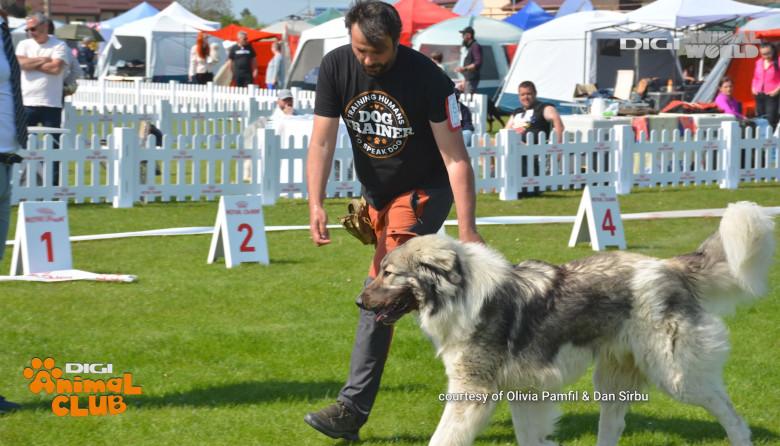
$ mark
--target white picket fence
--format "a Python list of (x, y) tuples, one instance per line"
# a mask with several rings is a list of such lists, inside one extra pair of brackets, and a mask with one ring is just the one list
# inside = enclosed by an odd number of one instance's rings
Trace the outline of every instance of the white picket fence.
[[(178, 201), (212, 199), (220, 195), (261, 194), (264, 204), (271, 205), (278, 197), (306, 197), (305, 168), (309, 135), (300, 135), (285, 142), (270, 129), (259, 129), (252, 145), (240, 135), (222, 134), (191, 134), (163, 138), (161, 147), (155, 147), (151, 141), (141, 141), (135, 128), (115, 127), (102, 144), (99, 134), (88, 140), (78, 134), (71, 145), (54, 151), (52, 135), (47, 135), (40, 146), (34, 137), (21, 167), (29, 169), (24, 184), (20, 183), (21, 169), (14, 173), (14, 203), (24, 200), (68, 200), (72, 202), (111, 202), (118, 207), (127, 207), (140, 200)], [(733, 189), (743, 182), (777, 182), (780, 178), (777, 156), (777, 136), (770, 134), (743, 137), (737, 122), (724, 122), (718, 132), (651, 135), (648, 141), (637, 142), (629, 126), (617, 126), (608, 132), (576, 134), (572, 142), (560, 144), (537, 143), (521, 144), (517, 133), (501, 130), (492, 145), (488, 134), (475, 135), (469, 151), (478, 192), (499, 192), (502, 200), (515, 200), (521, 192), (578, 189), (588, 185), (613, 185), (618, 193), (625, 194), (635, 187), (689, 186), (711, 184)], [(360, 195), (360, 185), (354, 174), (350, 140), (344, 136), (337, 144), (333, 170), (325, 192), (328, 197)], [(59, 161), (61, 186), (51, 185), (51, 172)], [(38, 173), (42, 175), (42, 184), (38, 184)]]

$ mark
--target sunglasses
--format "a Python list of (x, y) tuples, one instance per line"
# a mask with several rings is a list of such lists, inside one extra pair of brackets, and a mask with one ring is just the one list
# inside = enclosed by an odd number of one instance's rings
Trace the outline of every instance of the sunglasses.
[(26, 30), (28, 32), (35, 32), (40, 28), (40, 24), (39, 26), (31, 27), (27, 27)]

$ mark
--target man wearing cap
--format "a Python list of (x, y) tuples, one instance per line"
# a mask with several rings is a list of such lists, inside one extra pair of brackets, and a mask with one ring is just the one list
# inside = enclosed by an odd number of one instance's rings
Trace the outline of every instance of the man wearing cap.
[(466, 49), (466, 55), (463, 62), (463, 66), (455, 68), (455, 72), (462, 73), (464, 79), (463, 81), (458, 88), (465, 93), (476, 93), (480, 78), (480, 71), (483, 59), (481, 46), (474, 38), (475, 35), (474, 30), (470, 25), (461, 30), (463, 40), (462, 44)]
[(290, 89), (282, 89), (278, 91), (277, 100), (277, 107), (274, 111), (271, 117), (272, 120), (276, 121), (283, 119), (287, 116), (296, 114), (293, 105), (293, 97), (292, 93)]

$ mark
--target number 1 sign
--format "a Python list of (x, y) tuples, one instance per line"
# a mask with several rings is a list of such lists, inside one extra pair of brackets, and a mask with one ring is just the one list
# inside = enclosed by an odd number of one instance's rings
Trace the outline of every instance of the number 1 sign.
[(225, 257), (226, 266), (230, 268), (243, 262), (256, 262), (264, 264), (270, 264), (265, 233), (261, 196), (221, 196), (217, 218), (207, 263), (212, 264), (218, 257)]
[(18, 216), (10, 275), (29, 274), (44, 272), (72, 269), (72, 256), (69, 235), (69, 227), (67, 213), (67, 204), (63, 202), (22, 202), (19, 206)]
[(625, 239), (618, 201), (613, 187), (605, 186), (586, 186), (583, 195), (569, 243), (568, 247), (573, 247), (579, 242), (590, 241), (593, 249), (599, 251), (604, 249), (608, 246), (616, 246), (622, 249), (626, 249)]

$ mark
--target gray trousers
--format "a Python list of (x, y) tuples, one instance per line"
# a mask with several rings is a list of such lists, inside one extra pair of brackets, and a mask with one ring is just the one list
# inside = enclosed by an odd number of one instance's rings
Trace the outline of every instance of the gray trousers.
[[(347, 381), (336, 399), (347, 404), (358, 414), (359, 421), (364, 424), (367, 420), (378, 392), (382, 375), (389, 351), (393, 332), (393, 326), (375, 322), (376, 314), (359, 308), (359, 319), (350, 364), (350, 373)], [(416, 222), (408, 231), (420, 235), (436, 233), (442, 226), (452, 206), (453, 198), (452, 191), (448, 188), (424, 189), (429, 199)], [(368, 286), (374, 279), (369, 276), (364, 283), (364, 287)], [(413, 204), (416, 198), (413, 194), (411, 199)]]

